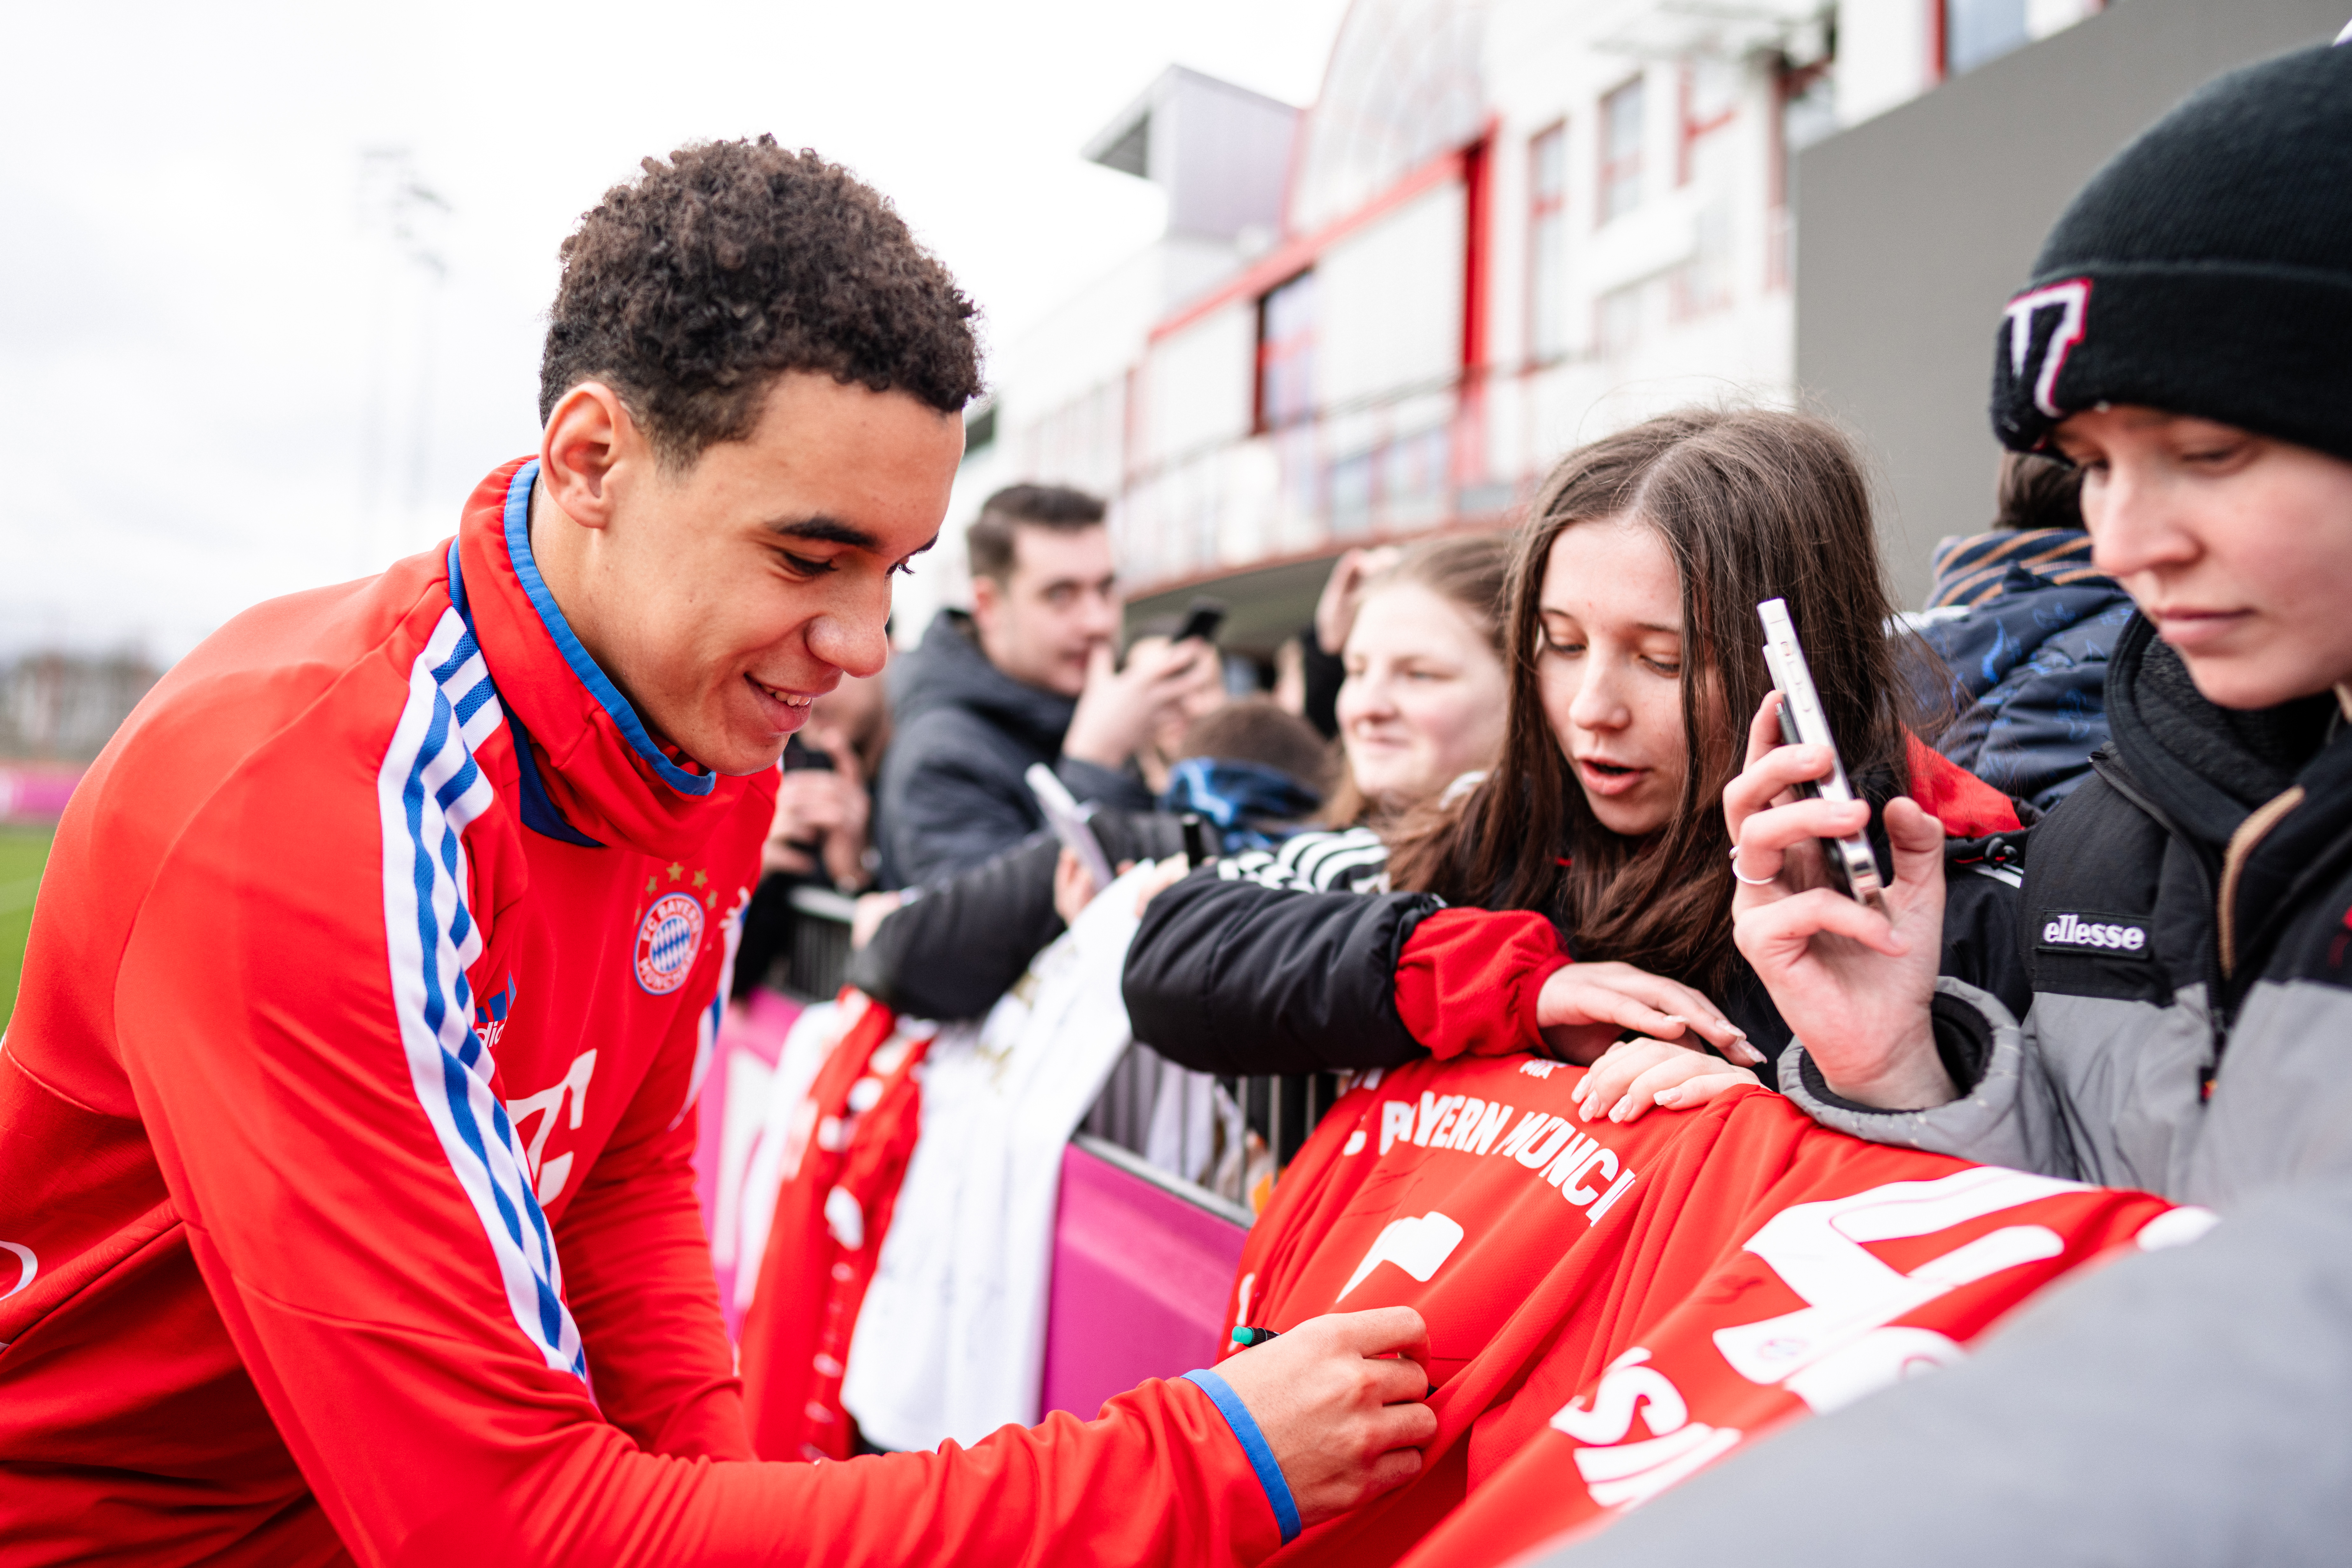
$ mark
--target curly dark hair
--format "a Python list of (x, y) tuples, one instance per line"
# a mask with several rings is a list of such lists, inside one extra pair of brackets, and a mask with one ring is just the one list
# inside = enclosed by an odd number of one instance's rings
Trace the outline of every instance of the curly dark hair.
[(540, 414), (543, 422), (569, 389), (590, 378), (608, 384), (641, 423), (664, 464), (688, 465), (712, 444), (748, 437), (772, 379), (788, 370), (817, 372), (879, 392), (904, 391), (943, 413), (957, 413), (981, 389), (973, 304), (880, 194), (810, 150), (786, 151), (765, 134), (756, 140), (700, 143), (645, 163), (640, 179), (611, 188), (561, 246), (562, 274), (543, 353)]

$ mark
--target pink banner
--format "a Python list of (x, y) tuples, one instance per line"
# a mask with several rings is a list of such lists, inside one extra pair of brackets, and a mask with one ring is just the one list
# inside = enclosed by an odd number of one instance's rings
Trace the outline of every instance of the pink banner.
[(1091, 1421), (1104, 1401), (1148, 1378), (1170, 1378), (1214, 1363), (1233, 1280), (1246, 1233), (1244, 1228), (1073, 1145), (1065, 1151), (1055, 1245), (1042, 1399), (1043, 1411), (1064, 1409)]
[(60, 816), (84, 770), (77, 766), (31, 763), (0, 764), (0, 821), (53, 823)]

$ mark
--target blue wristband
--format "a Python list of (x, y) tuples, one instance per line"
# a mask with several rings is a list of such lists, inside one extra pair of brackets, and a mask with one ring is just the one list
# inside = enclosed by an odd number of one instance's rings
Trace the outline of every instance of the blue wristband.
[(1300, 1533), (1301, 1521), (1288, 1485), (1259, 1426), (1237, 1394), (1220, 1374), (1206, 1369), (1186, 1373), (1182, 1379), (1195, 1384), (1211, 1398), (1228, 1423), (1250, 1461), (1276, 1516), (1283, 1543), (1287, 1544)]

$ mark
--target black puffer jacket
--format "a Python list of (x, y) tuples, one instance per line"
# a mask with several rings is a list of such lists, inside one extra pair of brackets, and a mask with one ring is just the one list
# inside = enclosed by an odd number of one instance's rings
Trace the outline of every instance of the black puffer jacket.
[(1024, 775), (1029, 766), (1046, 763), (1077, 799), (1130, 810), (1149, 808), (1150, 790), (1136, 776), (1060, 756), (1061, 743), (1076, 706), (1075, 700), (1020, 683), (993, 668), (974, 640), (967, 616), (950, 609), (936, 617), (918, 649), (894, 664), (890, 676), (895, 735), (877, 778), (876, 818), (879, 826), (882, 886), (896, 888), (935, 882), (982, 863), (1046, 825)]
[[(882, 921), (868, 944), (852, 958), (846, 982), (906, 1016), (938, 1020), (980, 1018), (1019, 980), (1032, 960), (1066, 929), (1054, 905), (1053, 880), (1060, 843), (1049, 830), (1033, 836), (980, 865), (921, 891)], [(1101, 811), (1088, 824), (1111, 864), (1162, 858), (1185, 849), (1181, 820), (1169, 814)]]
[[(1444, 903), (1424, 893), (1318, 893), (1278, 889), (1209, 868), (1192, 875), (1154, 899), (1129, 950), (1121, 984), (1137, 1038), (1189, 1068), (1228, 1075), (1291, 1073), (1397, 1066), (1424, 1050), (1401, 1018), (1394, 999), (1394, 978), (1406, 943), (1422, 921)], [(1949, 842), (1944, 970), (1993, 994), (2022, 1003), (2029, 992), (2013, 931), (2020, 834), (2003, 838)], [(1738, 961), (1733, 981), (1715, 1001), (1769, 1058), (1777, 1058), (1790, 1033), (1751, 969)]]

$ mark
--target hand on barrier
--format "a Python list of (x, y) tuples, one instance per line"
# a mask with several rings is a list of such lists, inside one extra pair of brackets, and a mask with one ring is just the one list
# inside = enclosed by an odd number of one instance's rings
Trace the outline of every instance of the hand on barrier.
[(1775, 692), (1751, 721), (1747, 767), (1725, 790), (1725, 816), (1736, 847), (1735, 940), (1832, 1089), (1848, 1100), (1885, 1109), (1920, 1108), (1948, 1102), (1958, 1094), (1935, 1049), (1928, 1006), (1939, 965), (1944, 895), (1941, 825), (1907, 796), (1889, 803), (1884, 815), (1895, 874), (1884, 891), (1885, 914), (1828, 884), (1818, 840), (1859, 831), (1869, 820), (1866, 804), (1797, 798), (1793, 785), (1829, 775), (1834, 762), (1827, 747), (1780, 744)]
[(1685, 1046), (1640, 1037), (1618, 1041), (1593, 1064), (1579, 1090), (1580, 1118), (1588, 1122), (1603, 1116), (1614, 1123), (1631, 1123), (1654, 1106), (1669, 1110), (1695, 1110), (1733, 1087), (1761, 1083), (1756, 1072)]
[(1303, 1523), (1310, 1525), (1349, 1510), (1415, 1477), (1423, 1466), (1420, 1446), (1436, 1435), (1437, 1419), (1427, 1405), (1427, 1331), (1422, 1316), (1411, 1308), (1391, 1307), (1311, 1318), (1271, 1340), (1218, 1363), (1217, 1371), (1246, 1405), (1280, 1465)]
[(1552, 973), (1540, 989), (1537, 1002), (1537, 1022), (1547, 1040), (1566, 1060), (1591, 1063), (1629, 1029), (1660, 1039), (1674, 1040), (1692, 1030), (1736, 1060), (1760, 1063), (1764, 1058), (1706, 996), (1686, 985), (1621, 962), (1573, 963)]

